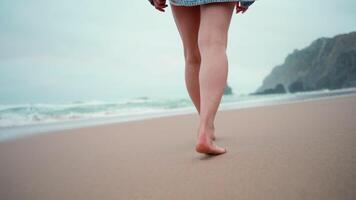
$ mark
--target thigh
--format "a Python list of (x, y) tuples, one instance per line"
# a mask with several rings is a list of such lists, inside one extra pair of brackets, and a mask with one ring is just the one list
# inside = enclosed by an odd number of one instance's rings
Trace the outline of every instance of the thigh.
[(171, 4), (172, 13), (181, 38), (183, 43), (185, 56), (187, 57), (187, 54), (194, 54), (199, 53), (198, 46), (197, 41), (198, 43), (198, 36), (200, 20), (200, 7), (198, 6), (175, 6)]
[(200, 20), (199, 41), (199, 45), (212, 44), (220, 44), (227, 46), (228, 31), (230, 24), (235, 4), (235, 2), (224, 2), (222, 3), (213, 3), (201, 5), (200, 8), (201, 15)]

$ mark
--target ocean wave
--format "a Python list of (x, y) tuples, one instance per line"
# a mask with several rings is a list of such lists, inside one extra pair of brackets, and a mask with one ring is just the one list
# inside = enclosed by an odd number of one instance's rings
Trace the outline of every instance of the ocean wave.
[[(52, 123), (86, 119), (102, 118), (109, 117), (119, 117), (124, 119), (134, 116), (159, 113), (181, 108), (194, 107), (190, 99), (186, 98), (170, 99), (154, 99), (146, 97), (138, 97), (138, 98), (123, 100), (114, 102), (98, 101), (75, 101), (67, 103), (57, 104), (28, 104), (6, 105), (0, 105), (0, 128), (8, 128), (28, 125), (32, 125)], [(237, 104), (241, 105), (250, 104), (263, 104), (263, 102), (272, 101), (276, 102), (297, 99), (303, 99), (351, 93), (356, 93), (356, 88), (351, 89), (344, 89), (331, 91), (326, 89), (324, 90), (305, 92), (295, 93), (263, 95), (229, 95), (223, 96), (222, 101), (223, 105)]]
[(60, 104), (30, 104), (8, 105), (0, 105), (0, 128), (5, 128), (19, 126), (48, 123), (69, 121), (83, 119), (87, 119), (105, 117), (116, 117), (123, 116), (121, 117), (136, 115), (159, 112), (171, 109), (192, 106), (192, 103), (187, 99), (152, 99), (145, 97), (138, 98), (115, 102), (93, 101), (78, 101)]

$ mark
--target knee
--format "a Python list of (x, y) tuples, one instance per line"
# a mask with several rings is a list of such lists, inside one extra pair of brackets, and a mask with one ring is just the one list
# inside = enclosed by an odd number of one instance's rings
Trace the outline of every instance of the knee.
[(200, 53), (198, 48), (194, 48), (196, 49), (185, 49), (184, 54), (186, 66), (200, 66), (201, 60), (201, 58)]

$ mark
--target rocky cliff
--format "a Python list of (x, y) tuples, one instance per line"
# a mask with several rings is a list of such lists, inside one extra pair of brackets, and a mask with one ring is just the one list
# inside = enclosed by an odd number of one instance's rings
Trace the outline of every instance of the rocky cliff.
[(256, 90), (255, 94), (280, 93), (305, 91), (325, 89), (336, 89), (352, 87), (356, 87), (356, 32), (352, 32), (347, 34), (338, 35), (332, 38), (320, 38), (314, 41), (307, 47), (301, 50), (296, 50), (287, 56), (283, 64), (274, 67), (270, 74), (263, 80), (263, 84)]
[(232, 89), (227, 83), (226, 86), (225, 86), (223, 95), (232, 95), (233, 94)]

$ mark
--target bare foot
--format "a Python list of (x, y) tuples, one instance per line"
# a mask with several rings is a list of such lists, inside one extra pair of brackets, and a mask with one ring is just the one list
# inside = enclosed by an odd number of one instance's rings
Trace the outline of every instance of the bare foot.
[(226, 149), (215, 145), (212, 140), (212, 136), (214, 131), (214, 129), (209, 129), (211, 130), (199, 132), (201, 131), (199, 131), (197, 144), (196, 144), (195, 148), (197, 152), (212, 155), (217, 155), (221, 154), (226, 153)]

